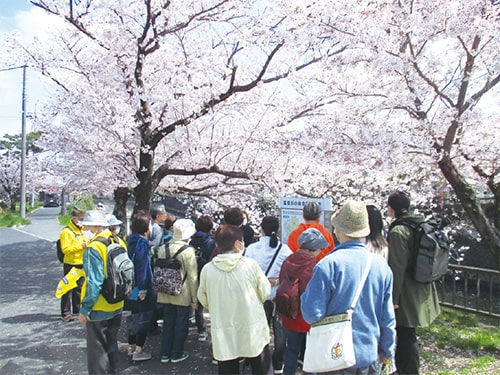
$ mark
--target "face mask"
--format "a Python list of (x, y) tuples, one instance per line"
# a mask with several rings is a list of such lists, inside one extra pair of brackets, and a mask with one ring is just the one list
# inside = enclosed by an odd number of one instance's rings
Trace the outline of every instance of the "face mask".
[(88, 230), (85, 230), (84, 229), (83, 234), (86, 238), (90, 240), (94, 237), (94, 233), (92, 231)]
[(113, 231), (113, 234), (118, 235), (120, 231), (120, 230), (119, 226), (117, 229), (116, 227)]

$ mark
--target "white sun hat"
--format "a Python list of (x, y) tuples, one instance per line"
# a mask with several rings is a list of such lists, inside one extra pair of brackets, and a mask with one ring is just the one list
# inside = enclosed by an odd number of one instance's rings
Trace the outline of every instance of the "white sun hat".
[(81, 222), (81, 225), (88, 226), (97, 226), (106, 227), (110, 225), (107, 220), (104, 212), (100, 210), (91, 210), (86, 212), (84, 218)]

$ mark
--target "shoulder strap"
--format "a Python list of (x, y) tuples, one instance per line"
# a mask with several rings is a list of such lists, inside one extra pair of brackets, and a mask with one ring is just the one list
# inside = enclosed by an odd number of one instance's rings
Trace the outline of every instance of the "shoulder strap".
[(282, 244), (281, 242), (277, 249), (267, 269), (265, 273), (266, 278), (268, 274), (278, 254), (282, 246)]
[(359, 298), (364, 285), (371, 267), (373, 254), (369, 251), (368, 256), (367, 263), (365, 267), (363, 275), (360, 283), (355, 294), (353, 301), (352, 301), (350, 309), (353, 311), (355, 307)]
[(182, 252), (189, 247), (191, 247), (191, 245), (187, 244), (185, 245), (183, 245), (172, 257), (172, 259), (175, 258)]
[[(191, 245), (187, 244), (185, 245), (183, 245), (172, 257), (172, 259), (176, 258), (180, 253), (189, 247), (193, 247)], [(187, 272), (185, 272), (184, 275), (183, 280), (182, 278), (183, 283), (184, 283), (187, 277)]]
[(402, 225), (414, 230), (416, 230), (419, 228), (419, 224), (413, 222), (408, 220), (401, 219), (397, 219), (390, 225), (389, 230), (398, 225)]
[(97, 241), (107, 246), (108, 246), (112, 243), (115, 243), (121, 245), (116, 235), (112, 234), (111, 236), (107, 238), (102, 236), (100, 236), (94, 239), (94, 241)]
[(96, 238), (93, 240), (101, 243), (105, 245), (105, 246), (109, 246), (109, 245), (111, 242), (111, 240), (107, 238), (101, 236)]
[(75, 232), (69, 225), (66, 225), (65, 228), (69, 229), (73, 234), (74, 235), (77, 237), (78, 236), (80, 236), (80, 234)]

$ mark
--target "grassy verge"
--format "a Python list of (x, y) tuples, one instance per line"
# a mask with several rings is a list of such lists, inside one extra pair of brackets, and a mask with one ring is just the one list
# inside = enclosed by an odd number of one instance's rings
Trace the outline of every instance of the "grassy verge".
[[(0, 227), (14, 227), (31, 224), (31, 221), (29, 219), (20, 217), (19, 209), (19, 205), (16, 206), (16, 211), (12, 211), (8, 209), (4, 210), (0, 209)], [(40, 204), (36, 204), (35, 207), (26, 207), (26, 214), (40, 207)]]
[(421, 346), (421, 374), (434, 374), (443, 375), (454, 374), (492, 374), (500, 373), (500, 331), (498, 327), (498, 321), (485, 319), (479, 319), (473, 314), (464, 313), (449, 309), (443, 309), (442, 315), (429, 327), (417, 330)]

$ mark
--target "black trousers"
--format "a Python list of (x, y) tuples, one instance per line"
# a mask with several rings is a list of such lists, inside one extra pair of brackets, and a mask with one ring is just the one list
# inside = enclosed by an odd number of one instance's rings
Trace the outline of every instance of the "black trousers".
[(122, 315), (121, 313), (108, 320), (97, 321), (93, 321), (86, 323), (87, 339), (87, 355), (88, 371), (89, 375), (104, 375), (108, 374), (119, 375), (119, 355), (117, 339), (119, 329), (121, 323)]
[(286, 338), (285, 331), (282, 325), (281, 316), (275, 311), (275, 307), (273, 302), (267, 299), (264, 303), (264, 308), (267, 320), (269, 325), (273, 327), (274, 337), (274, 350), (272, 356), (272, 361), (273, 369), (276, 370), (282, 369), (284, 362), (284, 358), (286, 347)]
[(395, 361), (398, 374), (405, 375), (419, 375), (419, 350), (416, 333), (416, 329), (410, 327), (396, 326), (396, 346)]
[[(80, 310), (81, 288), (83, 284), (83, 277), (78, 282), (78, 286), (75, 288), (69, 291), (61, 297), (61, 313), (62, 317), (72, 314), (73, 315), (78, 315)], [(72, 267), (82, 269), (84, 265), (73, 265), (64, 263), (63, 268), (64, 276), (70, 271)]]
[[(252, 374), (255, 375), (264, 375), (268, 373), (270, 365), (270, 352), (269, 347), (267, 344), (259, 356), (251, 358), (247, 358), (246, 361), (250, 366)], [(218, 375), (233, 375), (241, 373), (240, 369), (240, 365), (239, 358), (227, 361), (218, 361)]]

